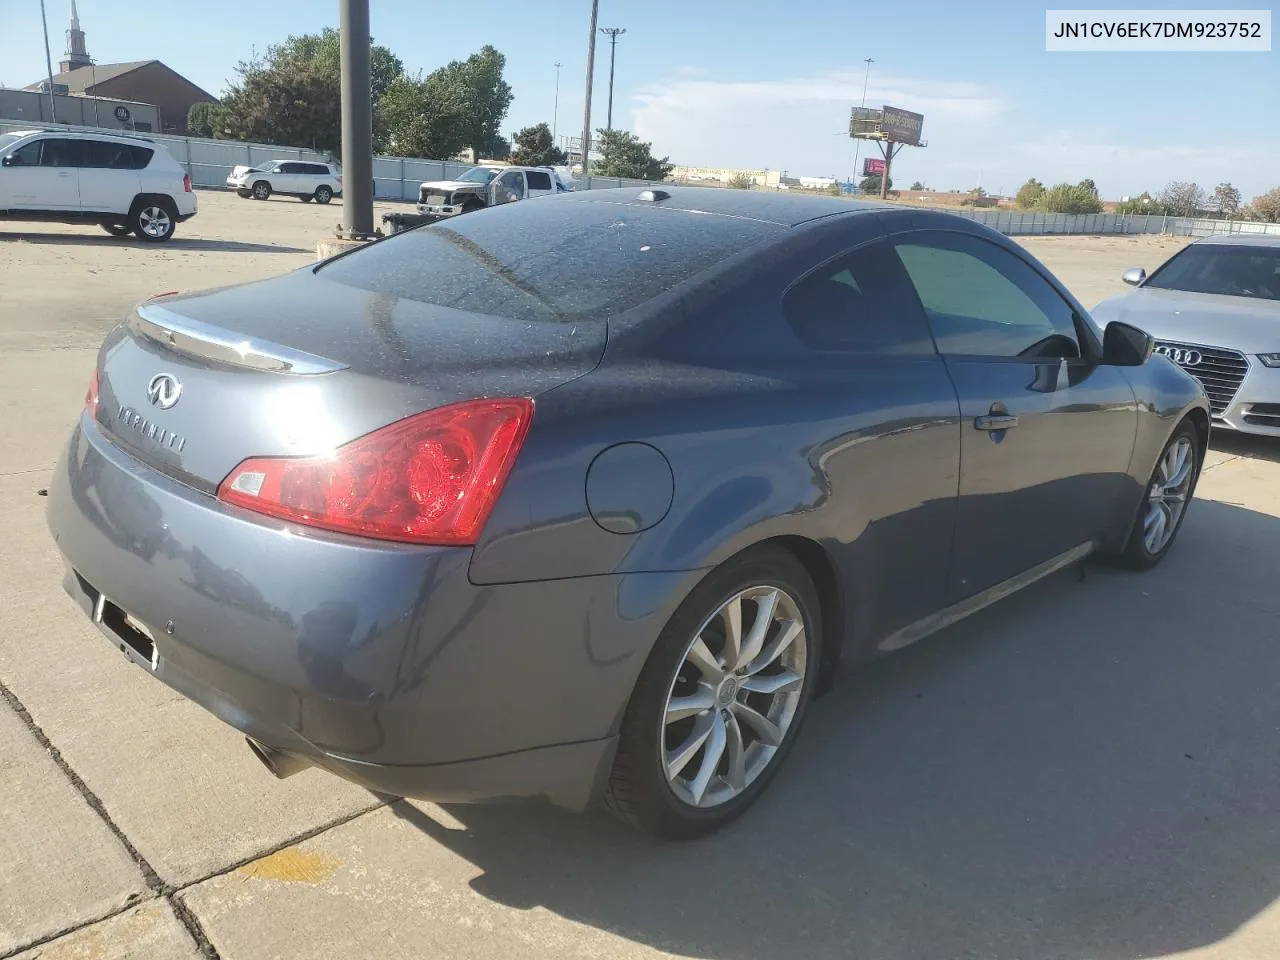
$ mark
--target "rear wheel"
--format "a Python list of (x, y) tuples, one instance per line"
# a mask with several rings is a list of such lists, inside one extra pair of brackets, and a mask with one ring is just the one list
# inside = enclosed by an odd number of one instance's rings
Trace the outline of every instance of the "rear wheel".
[(163, 242), (170, 239), (176, 226), (176, 213), (170, 204), (154, 198), (137, 202), (131, 214), (131, 229), (139, 239), (149, 242)]
[(127, 236), (132, 232), (133, 228), (126, 224), (111, 222), (104, 222), (101, 225), (104, 230), (113, 237), (123, 237)]
[(325, 185), (320, 185), (316, 190), (314, 194), (314, 198), (318, 204), (327, 204), (332, 200), (333, 192), (329, 186)]
[(272, 191), (270, 184), (265, 181), (256, 181), (252, 188), (252, 195), (254, 199), (262, 201), (268, 200), (271, 195)]
[(1151, 478), (1139, 509), (1129, 541), (1117, 559), (1121, 565), (1137, 570), (1150, 569), (1160, 562), (1168, 551), (1184, 519), (1198, 479), (1200, 458), (1199, 439), (1196, 429), (1190, 421), (1184, 421), (1175, 430), (1165, 446)]
[(656, 836), (684, 840), (717, 829), (738, 816), (760, 796), (790, 751), (812, 695), (820, 661), (820, 629), (816, 591), (802, 565), (785, 549), (766, 547), (743, 554), (712, 573), (683, 602), (661, 634), (644, 667), (624, 718), (605, 802), (620, 817)]

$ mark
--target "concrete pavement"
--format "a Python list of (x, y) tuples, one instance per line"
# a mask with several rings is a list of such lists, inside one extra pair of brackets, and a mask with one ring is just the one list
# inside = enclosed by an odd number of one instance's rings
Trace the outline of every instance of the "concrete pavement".
[[(71, 227), (8, 224), (0, 234), (0, 497), (6, 522), (0, 548), (0, 876), (0, 958), (192, 958), (644, 957), (1091, 960), (1184, 957), (1247, 960), (1280, 957), (1280, 776), (1276, 568), (1280, 553), (1280, 444), (1219, 440), (1174, 553), (1156, 572), (1139, 576), (1090, 566), (1086, 580), (1060, 574), (920, 645), (847, 675), (815, 709), (787, 769), (758, 808), (722, 834), (686, 846), (650, 843), (599, 815), (579, 819), (537, 807), (449, 807), (383, 800), (315, 771), (277, 782), (248, 755), (239, 736), (123, 660), (60, 592), (58, 558), (43, 525), (41, 489), (80, 404), (95, 348), (110, 320), (147, 294), (251, 279), (307, 263), (331, 213), (287, 200), (258, 203), (202, 193), (200, 214), (161, 250)], [(1167, 240), (1032, 238), (1026, 243), (1090, 305), (1117, 289), (1124, 266), (1154, 266), (1171, 251)]]

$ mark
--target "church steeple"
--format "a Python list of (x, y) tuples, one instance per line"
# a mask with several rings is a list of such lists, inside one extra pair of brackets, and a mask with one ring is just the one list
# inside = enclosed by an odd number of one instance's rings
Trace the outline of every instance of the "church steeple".
[(80, 26), (76, 4), (75, 0), (71, 0), (70, 25), (67, 31), (67, 48), (64, 55), (65, 59), (60, 63), (60, 70), (65, 73), (80, 67), (89, 66), (91, 61), (86, 49), (85, 35)]

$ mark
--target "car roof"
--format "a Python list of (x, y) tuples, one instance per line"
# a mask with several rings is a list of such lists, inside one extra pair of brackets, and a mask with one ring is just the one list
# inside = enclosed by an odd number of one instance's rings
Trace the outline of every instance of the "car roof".
[[(790, 193), (742, 190), (729, 188), (693, 187), (655, 184), (650, 187), (633, 187), (581, 190), (557, 202), (607, 202), (627, 204), (658, 204), (663, 208), (765, 221), (787, 226), (793, 226), (833, 215), (862, 213), (899, 208), (889, 204), (839, 198), (807, 196)], [(643, 198), (650, 191), (668, 195), (658, 200)]]
[(1242, 246), (1275, 247), (1280, 246), (1280, 235), (1262, 234), (1227, 234), (1223, 235), (1213, 235), (1201, 238), (1194, 243), (1198, 244)]

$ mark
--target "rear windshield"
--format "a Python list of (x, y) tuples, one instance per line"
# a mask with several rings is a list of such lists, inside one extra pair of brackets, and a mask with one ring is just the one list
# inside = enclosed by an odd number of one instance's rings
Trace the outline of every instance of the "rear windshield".
[(532, 199), (465, 215), (400, 234), (339, 259), (321, 268), (326, 279), (383, 294), (467, 311), (522, 320), (572, 321), (585, 318), (606, 318), (635, 307), (738, 252), (774, 237), (784, 228), (776, 224), (669, 209), (580, 200), (567, 196)]
[(1145, 287), (1263, 299), (1280, 300), (1280, 247), (1215, 244), (1194, 244), (1187, 247), (1158, 270), (1144, 283)]

